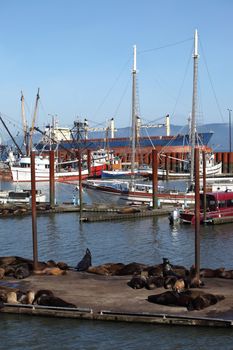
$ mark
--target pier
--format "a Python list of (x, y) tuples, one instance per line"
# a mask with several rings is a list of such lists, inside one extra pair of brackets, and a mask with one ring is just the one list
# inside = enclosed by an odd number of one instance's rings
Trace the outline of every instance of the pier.
[(149, 303), (147, 299), (148, 295), (157, 294), (164, 292), (165, 288), (158, 288), (154, 290), (140, 289), (132, 289), (126, 284), (132, 276), (113, 276), (97, 275), (85, 272), (80, 272), (68, 270), (66, 275), (60, 276), (50, 276), (32, 275), (23, 280), (17, 280), (8, 278), (0, 281), (0, 289), (6, 286), (11, 287), (15, 290), (20, 289), (21, 291), (47, 289), (51, 290), (55, 295), (71, 303), (75, 304), (77, 308), (72, 308), (50, 307), (35, 305), (13, 304), (6, 304), (0, 311), (4, 313), (23, 314), (27, 314), (33, 316), (43, 316), (108, 321), (115, 321), (175, 325), (203, 326), (224, 327), (232, 328), (233, 324), (233, 301), (232, 297), (233, 279), (208, 278), (204, 279), (205, 285), (202, 289), (205, 293), (221, 294), (225, 296), (225, 299), (203, 310), (197, 311), (188, 311), (183, 307), (159, 305), (153, 303)]

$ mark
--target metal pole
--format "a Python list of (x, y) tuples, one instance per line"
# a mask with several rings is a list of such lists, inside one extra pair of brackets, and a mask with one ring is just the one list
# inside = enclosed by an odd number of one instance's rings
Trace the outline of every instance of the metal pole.
[(198, 279), (200, 275), (200, 188), (199, 167), (199, 148), (195, 147), (194, 157), (195, 163), (194, 161), (195, 169), (195, 267)]
[(153, 149), (152, 152), (152, 177), (153, 195), (153, 209), (158, 209), (158, 195), (157, 197), (158, 189), (158, 154), (157, 150)]
[(54, 169), (54, 158), (55, 160), (54, 150), (50, 150), (49, 152), (50, 166), (50, 207), (54, 207), (55, 203), (55, 186)]
[(165, 174), (166, 177), (166, 181), (170, 180), (169, 179), (169, 160), (168, 155), (166, 155), (165, 160), (165, 166), (166, 176)]
[[(92, 175), (91, 164), (91, 151), (89, 148), (87, 151), (87, 162), (88, 172), (88, 176), (92, 176), (93, 174)], [(93, 168), (94, 170), (94, 167)]]
[(202, 152), (203, 168), (203, 217), (205, 223), (206, 220), (206, 155), (205, 151)]
[(35, 169), (35, 153), (33, 152), (31, 152), (31, 201), (32, 221), (32, 228), (33, 248), (33, 266), (34, 270), (37, 270), (38, 264), (38, 256), (37, 237), (37, 227), (36, 208), (36, 188)]
[(81, 152), (79, 148), (78, 153), (78, 162), (79, 178), (79, 198), (80, 214), (80, 220), (82, 220), (82, 212), (83, 208), (82, 197), (82, 165)]
[(229, 115), (229, 152), (231, 152), (231, 114), (232, 110), (230, 109), (228, 109)]
[(197, 87), (198, 67), (198, 56), (199, 58), (198, 51), (198, 37), (197, 30), (195, 31), (194, 42), (194, 52), (193, 57), (194, 61), (193, 70), (193, 87), (192, 108), (191, 129), (191, 159), (190, 180), (192, 186), (194, 175), (194, 158), (195, 158), (194, 154), (194, 150), (196, 142), (196, 120), (197, 100)]

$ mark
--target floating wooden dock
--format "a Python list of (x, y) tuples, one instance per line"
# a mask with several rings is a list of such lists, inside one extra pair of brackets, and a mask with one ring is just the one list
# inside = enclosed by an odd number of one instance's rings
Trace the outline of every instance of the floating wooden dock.
[(135, 322), (155, 324), (223, 327), (232, 328), (233, 324), (233, 300), (232, 296), (233, 280), (214, 278), (205, 279), (205, 285), (202, 289), (205, 293), (220, 294), (224, 295), (225, 299), (203, 310), (197, 311), (188, 311), (183, 307), (167, 306), (149, 303), (147, 299), (148, 295), (157, 294), (165, 291), (164, 288), (158, 288), (154, 290), (140, 289), (135, 290), (129, 287), (126, 283), (130, 280), (131, 276), (104, 276), (96, 275), (84, 272), (78, 272), (69, 270), (66, 275), (54, 277), (56, 276), (32, 275), (24, 280), (6, 279), (0, 281), (0, 285), (16, 288), (25, 291), (31, 289), (36, 291), (42, 289), (49, 289), (57, 296), (77, 306), (75, 309), (71, 308), (51, 307), (35, 305), (11, 304), (5, 304), (4, 308), (0, 309), (0, 312), (18, 314), (28, 314), (32, 316), (44, 316), (93, 320)]
[[(82, 216), (80, 220), (86, 222), (107, 221), (112, 220), (135, 219), (155, 216), (164, 215), (168, 215), (174, 208), (171, 206), (167, 206), (163, 208), (157, 209), (151, 209), (145, 206), (129, 207), (125, 207), (102, 205), (84, 205), (83, 208)], [(41, 204), (37, 205), (37, 216), (52, 214), (61, 213), (69, 213), (80, 212), (80, 207), (76, 205), (69, 203), (65, 203), (52, 207), (48, 204)], [(0, 218), (10, 217), (15, 216), (20, 216), (31, 215), (31, 209), (30, 205), (14, 205), (16, 204), (11, 205), (7, 204), (8, 205), (0, 205)]]
[(170, 207), (171, 208), (161, 209), (136, 209), (131, 211), (127, 209), (128, 210), (118, 209), (117, 211), (113, 212), (93, 213), (83, 214), (81, 220), (85, 222), (93, 222), (104, 221), (121, 220), (136, 219), (149, 217), (158, 216), (162, 216), (167, 215), (174, 209)]

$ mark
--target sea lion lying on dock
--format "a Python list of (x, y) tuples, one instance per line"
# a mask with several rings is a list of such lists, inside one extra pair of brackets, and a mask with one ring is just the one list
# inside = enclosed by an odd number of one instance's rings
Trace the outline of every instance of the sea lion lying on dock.
[(87, 272), (96, 274), (101, 275), (111, 275), (109, 276), (117, 275), (118, 273), (125, 265), (121, 263), (106, 263), (108, 264), (104, 264), (97, 266), (90, 266), (87, 271)]
[(49, 290), (40, 290), (35, 293), (34, 301), (33, 299), (33, 304), (41, 305), (46, 306), (63, 307), (72, 308), (76, 308), (77, 306), (62, 299), (58, 297), (54, 296), (53, 292)]
[(66, 270), (63, 270), (57, 267), (47, 267), (41, 270), (38, 270), (34, 271), (34, 274), (39, 275), (46, 275), (57, 276), (64, 275), (66, 274)]
[(153, 303), (170, 306), (181, 306), (186, 307), (190, 311), (196, 310), (200, 310), (215, 304), (219, 301), (223, 300), (225, 297), (222, 295), (207, 294), (202, 292), (197, 293), (193, 293), (189, 289), (189, 291), (178, 293), (174, 291), (168, 291), (156, 295), (152, 295), (148, 296), (148, 301)]

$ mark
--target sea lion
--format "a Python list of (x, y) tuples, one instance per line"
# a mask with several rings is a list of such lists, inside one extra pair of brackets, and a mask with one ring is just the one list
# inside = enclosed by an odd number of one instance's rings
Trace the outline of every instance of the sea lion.
[(186, 286), (186, 284), (184, 280), (185, 279), (177, 279), (172, 287), (172, 290), (178, 293), (180, 293), (185, 290)]
[(55, 261), (53, 260), (48, 260), (46, 264), (48, 268), (49, 267), (57, 267), (57, 265)]
[(145, 276), (137, 275), (136, 275), (131, 278), (131, 279), (128, 283), (129, 286), (134, 289), (141, 289), (145, 287), (146, 285), (147, 278)]
[(162, 268), (162, 264), (157, 265), (149, 266), (144, 270), (148, 271), (148, 275), (151, 276), (161, 276), (163, 275)]
[(57, 262), (57, 265), (56, 266), (62, 270), (68, 270), (69, 268), (68, 264), (67, 263), (60, 261), (62, 262)]
[(146, 281), (146, 286), (145, 284), (146, 289), (151, 290), (155, 289), (156, 288), (163, 287), (164, 285), (164, 278), (161, 276), (148, 276), (147, 280)]
[(122, 267), (116, 274), (116, 275), (120, 276), (127, 275), (140, 274), (142, 271), (147, 269), (148, 267), (149, 266), (144, 264), (133, 262), (128, 264), (127, 264)]
[(17, 295), (18, 294), (14, 291), (11, 291), (7, 293), (7, 301), (5, 302), (12, 304), (18, 304)]
[(32, 300), (32, 296), (33, 297), (32, 304), (33, 304), (37, 303), (37, 299), (38, 299), (42, 296), (54, 296), (54, 293), (50, 290), (44, 289), (40, 289), (42, 290), (38, 290), (37, 292), (32, 291), (31, 296), (30, 296)]
[(47, 267), (41, 270), (38, 270), (34, 271), (34, 274), (43, 275), (47, 275), (58, 276), (66, 274), (66, 270), (61, 270), (60, 268), (56, 267)]
[(76, 305), (69, 303), (58, 297), (55, 297), (53, 292), (51, 290), (41, 289), (43, 290), (39, 290), (35, 293), (34, 294), (34, 299), (32, 303), (35, 304), (47, 306), (66, 307), (76, 308)]
[(77, 271), (87, 271), (88, 269), (92, 264), (92, 258), (90, 250), (87, 247), (86, 252), (84, 256), (81, 260), (77, 265), (76, 268)]
[(200, 271), (200, 277), (203, 278), (211, 278), (216, 277), (216, 273), (214, 269), (206, 268), (201, 268)]
[(167, 289), (172, 289), (174, 285), (178, 279), (176, 276), (168, 276), (164, 277), (164, 288)]
[(193, 265), (190, 269), (190, 272), (188, 277), (187, 278), (187, 283), (190, 289), (191, 288), (199, 288), (204, 286), (204, 282), (199, 278), (197, 274), (196, 269)]
[(120, 263), (106, 263), (108, 264), (104, 264), (97, 266), (90, 266), (87, 271), (91, 273), (102, 275), (117, 275), (120, 270), (124, 267), (124, 264)]
[(212, 305), (216, 304), (217, 302), (222, 300), (226, 298), (222, 295), (204, 294), (202, 294), (197, 297), (190, 302), (187, 307), (189, 311), (196, 310), (201, 310)]
[(17, 267), (16, 268), (14, 273), (14, 277), (18, 279), (23, 279), (30, 276), (31, 272), (30, 274), (29, 266), (25, 263)]
[(168, 291), (155, 295), (150, 295), (148, 296), (148, 300), (149, 302), (164, 305), (177, 305), (178, 293), (177, 293), (173, 291)]

